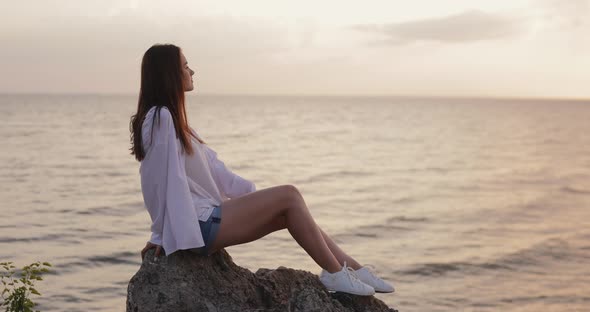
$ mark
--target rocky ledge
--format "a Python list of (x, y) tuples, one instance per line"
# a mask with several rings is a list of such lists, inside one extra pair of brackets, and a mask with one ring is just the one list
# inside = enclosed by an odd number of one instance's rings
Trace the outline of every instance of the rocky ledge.
[(154, 259), (154, 248), (147, 252), (139, 271), (129, 281), (127, 296), (127, 312), (157, 312), (170, 311), (181, 312), (270, 311), (274, 312), (285, 311), (320, 311), (324, 312), (335, 311), (379, 311), (397, 312), (397, 310), (388, 307), (380, 300), (372, 296), (365, 297), (338, 293), (329, 293), (323, 286), (316, 275), (306, 271), (280, 267), (276, 270), (260, 269), (254, 273), (235, 264), (227, 252), (223, 250), (208, 257), (199, 256), (189, 251), (180, 250), (167, 257), (162, 255)]

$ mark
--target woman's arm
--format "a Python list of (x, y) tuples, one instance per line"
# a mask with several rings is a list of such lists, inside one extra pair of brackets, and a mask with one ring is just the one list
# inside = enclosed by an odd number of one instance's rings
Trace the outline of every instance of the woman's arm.
[(149, 239), (149, 243), (150, 242), (156, 245), (162, 245), (162, 240), (161, 233), (156, 232), (152, 232), (151, 238)]
[(205, 246), (201, 233), (184, 166), (184, 157), (181, 151), (181, 143), (177, 138), (171, 113), (165, 108), (161, 108), (159, 123), (157, 118), (153, 125), (153, 140), (146, 150), (146, 155), (142, 162), (140, 169), (142, 191), (145, 204), (152, 220), (150, 242), (164, 247), (166, 256), (180, 249), (190, 249)]
[(228, 198), (234, 198), (256, 191), (256, 187), (254, 183), (237, 175), (225, 166), (224, 162), (218, 159), (216, 152), (207, 145), (203, 145), (212, 171), (213, 176), (221, 192)]

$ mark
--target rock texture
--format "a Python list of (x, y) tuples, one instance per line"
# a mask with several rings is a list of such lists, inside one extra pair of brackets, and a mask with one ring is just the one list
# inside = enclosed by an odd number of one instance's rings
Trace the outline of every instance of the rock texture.
[(255, 273), (236, 265), (224, 249), (208, 257), (199, 256), (189, 251), (180, 250), (167, 257), (162, 255), (155, 260), (153, 248), (147, 252), (139, 271), (131, 279), (128, 286), (127, 305), (127, 312), (157, 312), (164, 311), (187, 312), (214, 312), (237, 311), (241, 312), (258, 311), (320, 311), (324, 312), (337, 311), (386, 311), (391, 312), (395, 311), (373, 296), (365, 297), (340, 293), (332, 294), (327, 292), (315, 274), (305, 271), (280, 267), (276, 270), (260, 269)]

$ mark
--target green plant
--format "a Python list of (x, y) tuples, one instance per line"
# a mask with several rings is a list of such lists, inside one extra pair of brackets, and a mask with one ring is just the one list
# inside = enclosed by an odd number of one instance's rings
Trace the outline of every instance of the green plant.
[[(13, 278), (15, 266), (10, 262), (0, 262), (0, 265), (4, 268), (5, 272), (0, 272), (2, 281), (4, 288), (1, 295), (3, 299), (3, 303), (0, 303), (0, 307), (6, 307), (5, 312), (33, 312), (33, 309), (36, 304), (30, 299), (28, 297), (30, 294), (41, 295), (34, 287), (33, 281), (38, 280), (43, 280), (41, 275), (49, 271), (49, 269), (41, 266), (51, 267), (51, 263), (38, 261), (23, 267), (20, 273), (21, 277), (17, 279)], [(5, 297), (5, 293), (7, 293), (7, 297)], [(38, 310), (34, 312), (40, 312)]]

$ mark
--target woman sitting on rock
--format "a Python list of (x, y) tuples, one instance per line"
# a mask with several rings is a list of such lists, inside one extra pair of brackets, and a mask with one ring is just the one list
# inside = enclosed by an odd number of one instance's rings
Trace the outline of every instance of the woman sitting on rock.
[(140, 163), (141, 187), (145, 204), (152, 221), (152, 236), (141, 253), (142, 259), (148, 249), (155, 248), (157, 257), (162, 249), (166, 256), (178, 250), (192, 250), (207, 256), (224, 247), (251, 242), (277, 230), (287, 229), (293, 237), (322, 269), (320, 280), (328, 290), (361, 295), (372, 295), (376, 292), (393, 292), (394, 288), (376, 276), (339, 248), (334, 242), (314, 221), (299, 191), (293, 185), (283, 185), (256, 191), (255, 185), (230, 171), (212, 150), (188, 124), (185, 108), (185, 93), (194, 89), (192, 77), (195, 72), (190, 68), (184, 55), (179, 47), (167, 44), (163, 45), (157, 44), (148, 49), (143, 56), (141, 67), (141, 83), (137, 111), (131, 118), (130, 126), (132, 147), (131, 152)]

